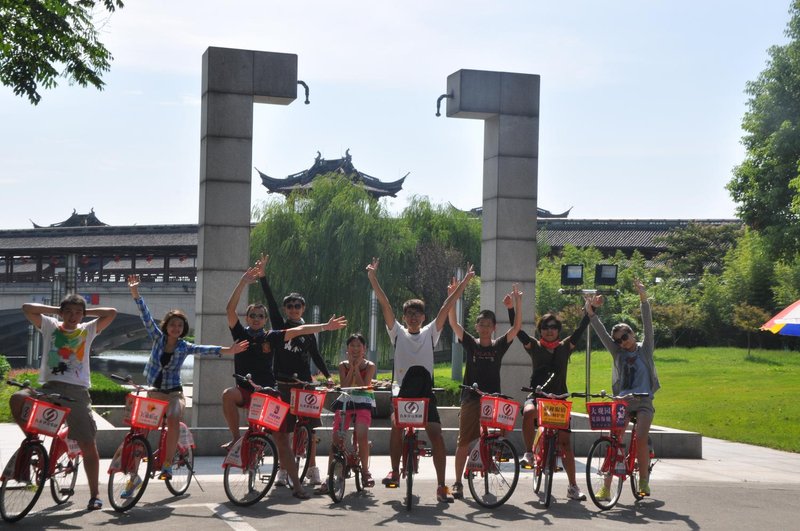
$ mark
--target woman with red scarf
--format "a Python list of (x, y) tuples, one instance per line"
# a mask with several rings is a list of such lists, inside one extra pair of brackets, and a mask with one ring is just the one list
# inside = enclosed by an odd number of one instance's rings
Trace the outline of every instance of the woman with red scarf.
[[(569, 359), (576, 346), (578, 340), (589, 324), (589, 316), (585, 315), (573, 333), (562, 340), (558, 340), (563, 323), (554, 314), (548, 313), (541, 317), (537, 325), (539, 339), (532, 338), (522, 330), (517, 335), (526, 351), (531, 356), (533, 368), (530, 383), (532, 389), (542, 385), (544, 391), (555, 394), (567, 393), (566, 377)], [(523, 436), (526, 452), (520, 465), (524, 468), (532, 468), (533, 458), (531, 451), (537, 429), (537, 412), (534, 393), (527, 397), (523, 411)], [(570, 442), (570, 430), (560, 430), (559, 435), (559, 444), (563, 457), (562, 461), (569, 480), (568, 498), (582, 501), (587, 499), (576, 484), (574, 456)], [(513, 323), (514, 313), (513, 308), (508, 308), (509, 318)]]

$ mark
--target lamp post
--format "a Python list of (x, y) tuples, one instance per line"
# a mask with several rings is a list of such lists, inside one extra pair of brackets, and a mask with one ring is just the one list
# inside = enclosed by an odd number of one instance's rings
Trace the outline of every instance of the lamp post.
[[(614, 286), (617, 282), (618, 266), (613, 264), (597, 264), (595, 268), (594, 289), (581, 289), (577, 287), (583, 284), (583, 265), (577, 264), (562, 264), (561, 279), (562, 286), (573, 286), (568, 288), (558, 290), (562, 294), (573, 295), (578, 294), (582, 295), (589, 294), (617, 295), (619, 290), (607, 288), (598, 290), (597, 286)], [(589, 401), (591, 374), (591, 327), (587, 327), (586, 337), (585, 400)]]

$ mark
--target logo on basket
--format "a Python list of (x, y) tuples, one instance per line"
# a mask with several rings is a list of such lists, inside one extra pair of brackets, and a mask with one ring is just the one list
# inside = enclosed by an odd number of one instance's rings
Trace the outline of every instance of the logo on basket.
[(414, 402), (408, 402), (404, 404), (404, 409), (406, 413), (410, 415), (414, 415), (418, 413), (419, 409), (419, 407), (418, 403)]
[(53, 423), (57, 420), (59, 416), (59, 412), (52, 408), (48, 408), (43, 412), (42, 419), (49, 423)]
[(493, 413), (493, 407), (492, 403), (487, 403), (483, 405), (482, 410), (482, 416), (487, 417), (491, 417)]
[(617, 424), (619, 425), (623, 425), (626, 414), (626, 409), (624, 405), (621, 405), (617, 407), (616, 415), (617, 413)]
[(510, 404), (504, 404), (503, 407), (503, 414), (506, 416), (510, 416), (515, 413), (515, 408)]
[(148, 412), (153, 413), (151, 412), (155, 411), (157, 406), (155, 404), (151, 403), (149, 403), (148, 405), (147, 403), (147, 408)]
[(476, 449), (473, 449), (470, 456), (470, 460), (477, 461), (481, 460), (480, 459), (480, 452), (479, 448), (474, 448)]
[(309, 393), (310, 394), (306, 394), (304, 400), (307, 406), (312, 407), (317, 407), (317, 396)]

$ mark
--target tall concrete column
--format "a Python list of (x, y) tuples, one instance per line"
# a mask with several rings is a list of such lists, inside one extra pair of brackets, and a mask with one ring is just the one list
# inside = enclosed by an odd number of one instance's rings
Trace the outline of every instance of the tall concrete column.
[[(297, 55), (289, 54), (209, 47), (202, 58), (201, 147), (199, 224), (195, 334), (198, 343), (230, 345), (231, 338), (227, 323), (225, 308), (229, 296), (250, 261), (249, 252), (252, 158), (253, 103), (266, 103), (287, 105), (297, 98)], [(221, 360), (197, 356), (194, 366), (192, 426), (224, 426), (220, 405), (222, 390), (232, 384), (233, 363), (231, 357)], [(240, 306), (240, 312), (246, 303), (243, 296)]]
[[(448, 117), (479, 119), (484, 121), (483, 211), (481, 257), (481, 308), (496, 311), (499, 331), (506, 331), (509, 325), (507, 312), (501, 300), (515, 282), (520, 283), (524, 296), (523, 316), (525, 331), (531, 331), (534, 320), (535, 300), (538, 145), (540, 79), (539, 75), (470, 70), (460, 70), (447, 77), (447, 92), (451, 97), (447, 100), (446, 113)], [(528, 385), (531, 371), (531, 360), (516, 340), (504, 358), (501, 373), (503, 392), (521, 398), (520, 387)]]

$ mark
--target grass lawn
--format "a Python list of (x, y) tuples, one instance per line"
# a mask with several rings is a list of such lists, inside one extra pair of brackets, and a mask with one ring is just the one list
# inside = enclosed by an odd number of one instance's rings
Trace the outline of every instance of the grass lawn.
[[(800, 453), (800, 403), (794, 400), (800, 384), (800, 352), (753, 350), (748, 358), (746, 349), (724, 348), (699, 348), (689, 349), (673, 348), (669, 349), (656, 349), (655, 360), (661, 386), (655, 397), (656, 416), (654, 422), (659, 425), (701, 433), (706, 436)], [(605, 351), (593, 351), (592, 355), (591, 386), (593, 393), (603, 389), (611, 392), (611, 356)], [(585, 352), (577, 352), (572, 355), (568, 379), (570, 390), (576, 392), (585, 390)], [(573, 407), (574, 411), (585, 412), (583, 399), (575, 399)]]

